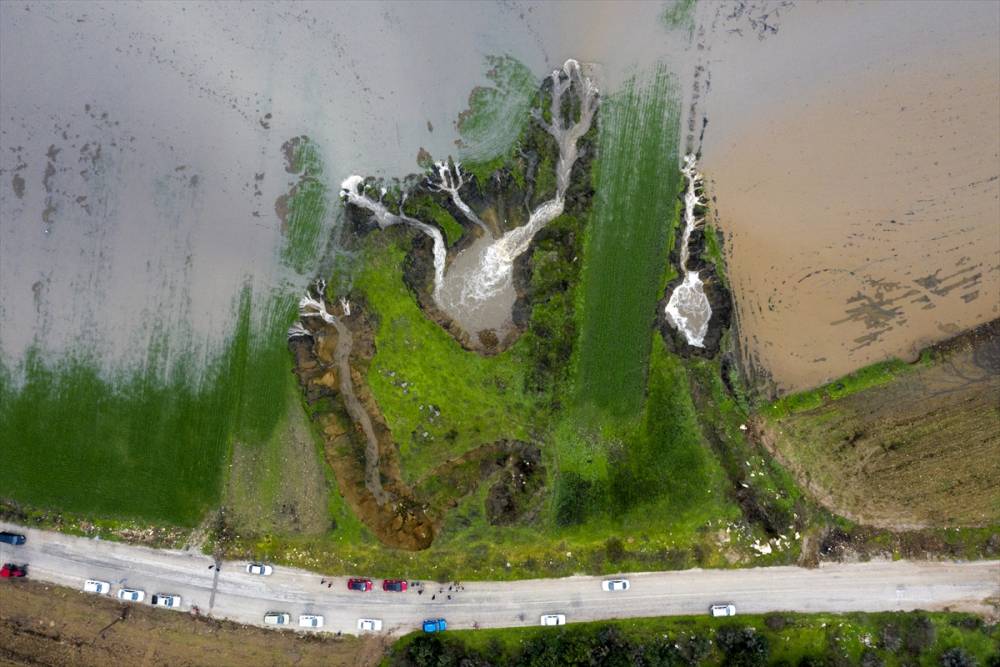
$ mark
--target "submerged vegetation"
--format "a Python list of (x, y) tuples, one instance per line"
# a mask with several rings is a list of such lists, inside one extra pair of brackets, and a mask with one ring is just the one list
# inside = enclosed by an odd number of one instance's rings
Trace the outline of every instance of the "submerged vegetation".
[[(254, 333), (251, 290), (246, 287), (240, 300), (236, 330), (221, 357), (211, 364), (202, 379), (189, 361), (171, 363), (166, 342), (149, 353), (144, 369), (104, 378), (95, 360), (78, 359), (52, 365), (33, 352), (26, 361), (24, 386), (15, 386), (9, 371), (0, 382), (0, 439), (4, 444), (7, 462), (0, 470), (0, 485), (6, 495), (28, 504), (102, 516), (122, 516), (193, 527), (218, 503), (228, 451), (233, 438), (257, 442), (269, 435), (285, 405), (272, 397), (281, 393), (288, 362), (281, 348), (274, 349), (275, 334), (283, 335), (282, 312), (265, 312), (271, 327)], [(271, 350), (266, 339), (271, 332)]]
[[(260, 451), (277, 445), (275, 430), (286, 418), (287, 409), (300, 409), (298, 399), (289, 400), (290, 363), (284, 336), (294, 312), (294, 296), (286, 287), (269, 291), (247, 282), (233, 308), (233, 331), (220, 350), (205, 350), (160, 333), (139, 367), (103, 372), (100, 361), (83, 355), (59, 360), (46, 359), (41, 351), (31, 352), (20, 369), (0, 368), (0, 437), (8, 463), (0, 468), (2, 496), (18, 505), (107, 519), (132, 519), (193, 528), (219, 507), (227, 480), (226, 471), (234, 446), (244, 449), (265, 468), (268, 457)], [(288, 197), (278, 202), (289, 211), (288, 225), (279, 252), (289, 270), (315, 261), (314, 253), (326, 221), (325, 186), (320, 185), (321, 164), (308, 139), (290, 141), (289, 172), (302, 175)], [(27, 513), (41, 520), (60, 522), (48, 513)]]

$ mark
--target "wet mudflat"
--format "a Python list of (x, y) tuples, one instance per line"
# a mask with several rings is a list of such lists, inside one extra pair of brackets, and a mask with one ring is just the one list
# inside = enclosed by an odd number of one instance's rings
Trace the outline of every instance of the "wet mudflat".
[(724, 231), (743, 353), (762, 379), (770, 379), (780, 391), (803, 390), (893, 355), (911, 359), (921, 347), (996, 317), (1000, 311), (1000, 156), (1000, 17), (991, 3), (829, 3), (750, 3), (757, 30), (745, 19), (718, 18), (710, 59), (711, 90), (703, 100), (709, 123), (705, 137), (703, 167), (720, 225)]

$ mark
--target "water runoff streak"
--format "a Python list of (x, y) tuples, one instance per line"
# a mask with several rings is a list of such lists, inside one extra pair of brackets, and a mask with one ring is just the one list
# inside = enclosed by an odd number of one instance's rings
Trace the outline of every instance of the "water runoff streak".
[(680, 256), (680, 267), (684, 275), (683, 282), (675, 288), (665, 309), (667, 318), (671, 325), (683, 334), (689, 345), (697, 347), (704, 347), (704, 341), (712, 311), (698, 271), (691, 271), (687, 269), (690, 251), (689, 246), (692, 231), (702, 223), (702, 219), (695, 216), (695, 207), (704, 203), (699, 191), (703, 177), (696, 171), (696, 155), (690, 154), (685, 156), (682, 171), (687, 183), (684, 199), (684, 221), (685, 225), (681, 241)]

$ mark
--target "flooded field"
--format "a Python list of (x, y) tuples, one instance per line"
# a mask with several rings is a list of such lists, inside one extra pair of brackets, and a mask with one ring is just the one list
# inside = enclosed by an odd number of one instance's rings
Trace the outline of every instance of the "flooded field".
[[(483, 160), (510, 143), (510, 122), (462, 127), (463, 110), (487, 100), (507, 119), (525, 102), (505, 95), (529, 78), (536, 82), (572, 56), (593, 66), (603, 91), (613, 92), (636, 71), (657, 62), (683, 73), (690, 21), (684, 11), (665, 23), (661, 4), (394, 3), (48, 3), (0, 4), (0, 438), (17, 464), (0, 472), (0, 487), (23, 503), (110, 515), (122, 508), (147, 519), (192, 526), (226, 492), (226, 463), (235, 451), (248, 466), (233, 473), (237, 487), (279, 451), (288, 410), (300, 408), (286, 390), (290, 364), (284, 335), (307, 281), (337, 268), (343, 254), (332, 244), (341, 213), (336, 186), (352, 172), (395, 177), (418, 171), (418, 155)], [(512, 60), (511, 77), (496, 76), (498, 57)], [(96, 475), (104, 480), (94, 488), (80, 482)], [(150, 485), (170, 475), (174, 485)]]
[(743, 350), (749, 364), (781, 392), (808, 388), (893, 355), (911, 359), (920, 348), (1000, 315), (1000, 86), (1000, 11), (995, 3), (926, 2), (914, 3), (804, 3), (748, 2), (742, 16), (703, 12), (702, 21), (715, 27), (705, 65), (711, 91), (701, 100), (708, 119), (702, 163), (726, 242)]

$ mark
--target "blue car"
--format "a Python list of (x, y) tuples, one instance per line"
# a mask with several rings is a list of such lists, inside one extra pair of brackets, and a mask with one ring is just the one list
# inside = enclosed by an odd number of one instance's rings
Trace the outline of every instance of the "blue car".
[(442, 619), (428, 619), (423, 621), (423, 631), (427, 633), (444, 632), (447, 628), (447, 624), (445, 619), (441, 618)]
[(25, 543), (26, 539), (24, 535), (3, 531), (0, 534), (0, 543), (5, 543), (13, 545), (21, 545)]

